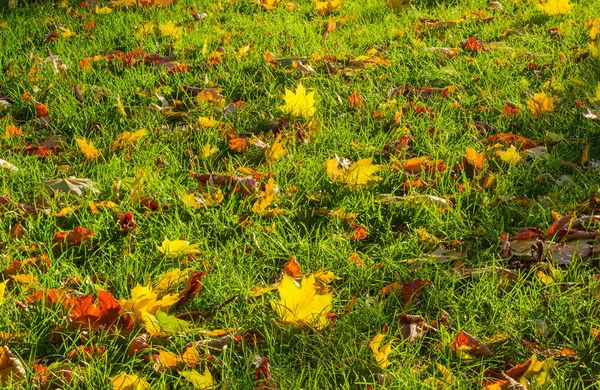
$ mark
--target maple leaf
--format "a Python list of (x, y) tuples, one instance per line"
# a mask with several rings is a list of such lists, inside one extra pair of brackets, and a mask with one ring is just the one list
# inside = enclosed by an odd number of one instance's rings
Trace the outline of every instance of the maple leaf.
[(280, 300), (270, 300), (271, 305), (278, 315), (282, 323), (300, 327), (311, 327), (319, 330), (325, 328), (328, 322), (327, 314), (329, 313), (332, 307), (333, 295), (327, 288), (317, 288), (317, 282), (315, 276), (311, 274), (302, 277), (301, 281), (297, 281), (284, 273), (283, 279), (277, 288), (280, 296)]
[(168, 315), (161, 310), (157, 310), (155, 315), (144, 313), (142, 321), (143, 319), (144, 326), (148, 334), (153, 337), (169, 337), (179, 333), (183, 333), (189, 330), (189, 323), (174, 316)]
[(341, 8), (342, 8), (343, 5), (340, 0), (330, 0), (326, 1), (320, 2), (319, 1), (315, 3), (315, 12), (323, 16), (328, 16), (333, 12)]
[(187, 347), (180, 355), (172, 352), (162, 350), (157, 354), (153, 354), (154, 366), (155, 371), (161, 373), (167, 370), (177, 370), (183, 367), (191, 368), (200, 365), (206, 360), (205, 356), (200, 354), (195, 346), (193, 345)]
[(521, 157), (519, 153), (515, 147), (511, 145), (511, 147), (505, 151), (497, 151), (496, 154), (500, 159), (500, 160), (505, 162), (509, 164), (510, 165), (516, 165), (521, 161)]
[(265, 153), (265, 157), (268, 163), (271, 164), (276, 160), (286, 155), (286, 150), (283, 145), (284, 144), (281, 140), (281, 133), (277, 135), (277, 136), (274, 142), (266, 149)]
[(165, 294), (170, 291), (174, 290), (177, 286), (186, 281), (190, 268), (187, 268), (182, 270), (176, 269), (170, 271), (164, 274), (157, 278), (153, 285), (153, 291), (160, 295)]
[(77, 35), (69, 29), (65, 27), (61, 26), (58, 27), (61, 32), (61, 37), (64, 38), (69, 38)]
[(80, 245), (90, 241), (93, 237), (94, 233), (94, 230), (87, 229), (79, 226), (77, 228), (69, 232), (58, 232), (54, 234), (52, 241), (52, 246), (56, 245), (60, 250), (66, 249), (67, 247)]
[(477, 153), (474, 149), (466, 147), (466, 151), (465, 158), (466, 162), (478, 169), (480, 169), (484, 166), (485, 158), (484, 154)]
[(339, 169), (339, 159), (336, 158), (326, 160), (326, 170), (328, 175), (332, 181), (344, 183), (352, 189), (356, 189), (365, 186), (369, 186), (374, 184), (381, 179), (379, 177), (373, 176), (381, 167), (380, 165), (375, 165), (371, 164), (372, 159), (368, 158), (359, 160), (352, 164), (347, 168)]
[(126, 147), (126, 146), (135, 145), (138, 140), (147, 134), (146, 129), (142, 129), (134, 132), (125, 131), (118, 136), (116, 140), (112, 142), (112, 147), (111, 147), (113, 151)]
[(275, 9), (277, 6), (279, 2), (279, 0), (252, 0), (252, 2), (263, 7), (263, 9), (267, 11), (271, 11)]
[(571, 4), (569, 0), (542, 0), (537, 4), (537, 8), (543, 11), (548, 15), (552, 16), (553, 15), (559, 15), (568, 14), (574, 6), (574, 4)]
[(23, 134), (22, 130), (18, 127), (13, 125), (7, 125), (6, 127), (5, 134), (5, 138), (9, 138), (18, 136)]
[(150, 384), (143, 378), (136, 376), (138, 375), (124, 374), (120, 374), (109, 378), (109, 380), (112, 384), (114, 390), (150, 390)]
[(158, 310), (165, 312), (172, 306), (176, 304), (179, 299), (178, 295), (173, 294), (169, 294), (159, 299), (159, 295), (150, 288), (151, 287), (138, 285), (131, 291), (131, 299), (121, 299), (120, 303), (122, 307), (132, 313), (135, 320), (138, 323), (144, 322), (145, 315), (149, 314), (154, 315)]
[(191, 244), (187, 241), (183, 240), (170, 240), (167, 238), (165, 238), (161, 245), (157, 247), (159, 253), (167, 257), (172, 258), (200, 252), (197, 248), (199, 244)]
[(108, 7), (102, 7), (96, 6), (95, 9), (95, 13), (101, 15), (107, 15), (111, 13), (112, 12), (112, 8)]
[(207, 366), (202, 374), (195, 370), (180, 371), (179, 375), (183, 377), (191, 384), (193, 389), (201, 389), (201, 390), (213, 388), (214, 384), (213, 378)]
[(295, 93), (285, 88), (285, 95), (284, 100), (287, 103), (279, 108), (285, 113), (293, 116), (302, 117), (306, 119), (312, 117), (316, 112), (314, 95), (314, 91), (307, 93), (305, 87), (299, 82)]
[(170, 37), (174, 39), (180, 39), (183, 33), (183, 28), (181, 27), (176, 27), (174, 23), (171, 21), (166, 22), (168, 23), (158, 25), (158, 29), (162, 37)]
[(527, 103), (528, 107), (534, 118), (538, 118), (549, 112), (554, 111), (554, 99), (550, 96), (546, 95), (543, 91), (539, 93), (535, 93), (532, 100), (528, 100)]
[(279, 190), (277, 185), (271, 177), (267, 183), (264, 191), (261, 198), (255, 201), (252, 208), (253, 213), (266, 217), (272, 217), (280, 215), (285, 213), (285, 211), (277, 208), (268, 209), (275, 200), (279, 193)]
[(214, 156), (219, 150), (217, 147), (210, 144), (206, 144), (202, 147), (201, 151), (200, 156), (203, 160), (207, 160)]
[(78, 138), (77, 137), (76, 141), (79, 148), (84, 156), (89, 160), (93, 160), (101, 156), (100, 155), (100, 154), (91, 141), (87, 141), (86, 139)]
[(387, 324), (383, 326), (383, 330), (379, 333), (370, 341), (369, 345), (375, 357), (377, 363), (381, 368), (385, 368), (392, 364), (388, 361), (388, 357), (392, 350), (391, 345), (393, 340), (384, 345), (380, 347), (381, 344), (386, 336), (388, 332), (388, 328)]

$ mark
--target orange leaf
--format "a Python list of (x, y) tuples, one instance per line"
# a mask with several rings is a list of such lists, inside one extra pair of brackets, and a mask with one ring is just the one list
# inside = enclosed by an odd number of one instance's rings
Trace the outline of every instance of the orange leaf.
[(292, 257), (285, 263), (284, 268), (284, 270), (285, 274), (289, 276), (294, 278), (298, 277), (302, 277), (302, 273), (300, 267), (300, 266), (296, 261), (294, 257)]
[(234, 138), (229, 140), (229, 148), (235, 152), (240, 153), (246, 152), (248, 149), (248, 139), (244, 137), (240, 137), (238, 138)]
[(478, 169), (482, 168), (485, 161), (485, 158), (483, 154), (477, 153), (474, 149), (466, 147), (466, 151), (465, 158), (467, 162), (468, 163)]
[(41, 118), (47, 117), (49, 113), (48, 107), (46, 105), (39, 103), (35, 102), (35, 106), (38, 114)]
[(455, 352), (457, 356), (464, 359), (468, 359), (474, 356), (484, 357), (488, 357), (493, 355), (492, 351), (483, 343), (471, 335), (466, 332), (461, 331), (455, 338), (450, 345), (450, 349)]

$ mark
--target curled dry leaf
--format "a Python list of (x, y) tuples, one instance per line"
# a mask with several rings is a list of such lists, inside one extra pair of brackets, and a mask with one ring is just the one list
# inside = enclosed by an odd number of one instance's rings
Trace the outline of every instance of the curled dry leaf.
[(492, 351), (483, 343), (471, 335), (466, 332), (462, 331), (457, 335), (453, 341), (450, 345), (450, 349), (461, 359), (470, 359), (474, 357), (488, 357), (493, 355)]
[(80, 196), (85, 192), (90, 191), (96, 195), (101, 192), (95, 187), (95, 183), (89, 179), (82, 179), (76, 178), (72, 176), (64, 179), (58, 179), (49, 181), (45, 183), (45, 188), (51, 195), (60, 192), (73, 193)]
[(400, 329), (400, 335), (409, 342), (414, 342), (418, 338), (422, 336), (426, 333), (429, 328), (429, 326), (423, 317), (419, 315), (410, 315), (402, 313), (398, 317), (398, 321)]

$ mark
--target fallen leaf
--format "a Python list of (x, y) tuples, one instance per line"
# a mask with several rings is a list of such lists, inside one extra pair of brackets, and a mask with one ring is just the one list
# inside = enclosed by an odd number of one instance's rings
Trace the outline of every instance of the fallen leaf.
[(171, 258), (183, 256), (200, 252), (197, 248), (199, 244), (191, 244), (187, 241), (181, 240), (170, 240), (165, 238), (161, 245), (157, 247), (159, 253), (167, 257), (171, 257)]
[(475, 356), (480, 357), (488, 357), (493, 355), (492, 351), (483, 343), (471, 335), (461, 330), (457, 335), (453, 341), (450, 345), (450, 349), (461, 359), (470, 359)]
[(379, 333), (370, 341), (369, 345), (375, 357), (377, 364), (382, 368), (386, 368), (391, 364), (388, 359), (388, 357), (392, 350), (391, 345), (393, 340), (384, 345), (380, 347), (388, 332), (388, 326), (384, 325), (381, 332)]
[(45, 187), (51, 195), (60, 192), (73, 193), (80, 196), (85, 192), (90, 191), (95, 195), (99, 194), (100, 192), (95, 186), (94, 182), (89, 179), (79, 179), (72, 176), (64, 179), (58, 179), (49, 181), (45, 183)]
[(191, 385), (193, 389), (197, 389), (201, 390), (208, 389), (212, 389), (214, 385), (213, 378), (208, 368), (209, 367), (205, 367), (204, 373), (202, 374), (195, 370), (180, 371), (179, 375), (185, 378)]
[(316, 109), (315, 104), (314, 91), (307, 94), (304, 86), (299, 82), (295, 93), (285, 88), (285, 95), (284, 99), (286, 104), (280, 108), (283, 112), (290, 115), (307, 119), (315, 115)]
[(332, 306), (333, 296), (329, 289), (317, 288), (317, 282), (315, 276), (311, 274), (303, 276), (301, 280), (297, 281), (284, 273), (281, 283), (277, 287), (280, 296), (280, 300), (271, 300), (270, 302), (273, 309), (278, 314), (279, 318), (282, 323), (298, 327), (311, 327), (319, 330), (324, 329), (328, 322), (327, 314), (331, 311)]
[(121, 374), (109, 378), (114, 390), (150, 390), (150, 384), (143, 378), (139, 377), (136, 375), (125, 374)]

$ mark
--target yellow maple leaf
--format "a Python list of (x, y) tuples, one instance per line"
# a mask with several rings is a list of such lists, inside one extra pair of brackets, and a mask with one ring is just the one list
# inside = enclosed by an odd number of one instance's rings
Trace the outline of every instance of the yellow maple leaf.
[(150, 384), (146, 380), (135, 375), (125, 374), (120, 374), (115, 376), (110, 377), (109, 379), (112, 384), (114, 390), (145, 390), (150, 389)]
[(112, 8), (108, 7), (102, 7), (96, 6), (95, 8), (95, 12), (96, 14), (105, 15), (109, 14), (112, 12)]
[(521, 157), (514, 145), (511, 145), (511, 147), (505, 151), (497, 151), (496, 154), (501, 160), (511, 165), (516, 165), (521, 161)]
[(215, 125), (219, 123), (216, 119), (215, 121), (212, 117), (199, 117), (198, 120), (199, 124), (204, 128), (211, 128), (215, 126)]
[(254, 4), (260, 5), (265, 10), (269, 11), (274, 10), (277, 6), (279, 2), (279, 0), (252, 0)]
[(209, 389), (213, 388), (214, 384), (213, 378), (207, 366), (205, 366), (204, 374), (202, 374), (195, 370), (179, 371), (180, 376), (184, 377), (188, 382), (192, 385), (193, 389)]
[(554, 99), (550, 96), (546, 95), (546, 93), (543, 92), (539, 93), (535, 93), (533, 99), (526, 102), (530, 111), (535, 118), (541, 117), (543, 115), (554, 110)]
[(286, 104), (280, 108), (284, 113), (299, 117), (308, 118), (312, 117), (316, 113), (314, 91), (307, 93), (305, 87), (299, 82), (295, 93), (285, 88), (285, 95), (284, 99)]
[(5, 294), (6, 286), (7, 282), (5, 281), (0, 283), (0, 305), (4, 303), (5, 299)]
[(147, 134), (146, 129), (142, 129), (134, 132), (125, 131), (118, 136), (116, 140), (112, 144), (112, 151), (131, 145), (135, 144), (138, 140)]
[(170, 37), (174, 39), (180, 39), (183, 33), (183, 28), (181, 27), (176, 27), (174, 23), (171, 21), (166, 22), (168, 23), (163, 24), (159, 24), (158, 28), (162, 37)]
[(69, 29), (65, 27), (60, 26), (58, 27), (61, 32), (61, 37), (64, 38), (69, 38), (77, 35)]
[(286, 150), (283, 145), (284, 144), (281, 140), (281, 134), (278, 134), (274, 142), (266, 149), (265, 154), (266, 159), (268, 163), (272, 164), (276, 160), (286, 155)]
[(370, 341), (369, 346), (371, 349), (379, 366), (382, 368), (386, 368), (391, 364), (388, 360), (388, 357), (392, 350), (391, 345), (393, 340), (384, 345), (380, 347), (380, 346), (387, 334), (388, 330), (388, 326), (384, 325), (382, 332), (379, 333)]
[(339, 169), (339, 160), (336, 158), (326, 160), (326, 170), (328, 175), (332, 181), (344, 183), (352, 189), (356, 189), (365, 186), (372, 185), (381, 179), (373, 175), (382, 167), (379, 165), (375, 165), (371, 164), (372, 159), (368, 158), (362, 159), (355, 162), (346, 169)]
[(76, 141), (79, 148), (84, 156), (89, 160), (93, 160), (99, 157), (100, 157), (100, 153), (98, 151), (94, 146), (92, 142), (82, 138), (77, 138)]
[(315, 5), (315, 12), (323, 16), (328, 16), (333, 12), (341, 8), (343, 5), (340, 0), (328, 0), (330, 1), (316, 2)]
[(210, 158), (218, 152), (219, 150), (216, 146), (209, 144), (205, 144), (202, 148), (201, 150), (200, 157), (205, 160), (209, 159)]
[(150, 288), (151, 287), (138, 285), (131, 291), (131, 299), (121, 299), (120, 302), (123, 308), (132, 313), (133, 317), (138, 323), (142, 323), (146, 314), (153, 314), (160, 310), (164, 312), (168, 311), (168, 309), (179, 301), (179, 296), (176, 294), (169, 294), (159, 299), (159, 295)]
[(323, 329), (328, 323), (327, 315), (330, 311), (332, 307), (333, 296), (330, 290), (318, 286), (314, 274), (305, 275), (298, 281), (284, 273), (283, 278), (277, 288), (280, 296), (280, 300), (271, 300), (270, 303), (273, 309), (278, 315), (281, 322), (285, 324), (302, 327), (307, 326), (312, 327), (318, 330)]
[(136, 40), (141, 40), (148, 35), (153, 34), (154, 36), (157, 27), (155, 23), (153, 22), (146, 22), (142, 25), (137, 27), (135, 35)]
[(441, 378), (434, 376), (425, 379), (424, 383), (429, 386), (433, 387), (437, 389), (450, 389), (454, 388), (456, 384), (456, 380), (452, 373), (448, 368), (441, 364), (436, 362), (436, 365), (442, 376)]
[(574, 6), (569, 0), (542, 0), (537, 4), (537, 8), (544, 12), (548, 15), (559, 15), (568, 14)]
[(194, 253), (201, 253), (197, 248), (199, 244), (191, 244), (187, 241), (181, 240), (170, 240), (165, 238), (161, 245), (157, 247), (158, 251), (163, 255), (170, 258), (176, 257), (183, 256)]
[(180, 284), (186, 281), (190, 268), (182, 269), (175, 269), (168, 272), (162, 275), (154, 282), (153, 287), (154, 292), (160, 295), (165, 294), (172, 290)]

